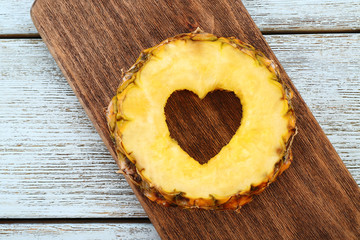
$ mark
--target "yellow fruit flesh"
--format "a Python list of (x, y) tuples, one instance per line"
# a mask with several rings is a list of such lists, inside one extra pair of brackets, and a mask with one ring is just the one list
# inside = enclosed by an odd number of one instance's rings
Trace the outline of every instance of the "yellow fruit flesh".
[[(274, 166), (284, 154), (286, 141), (289, 137), (289, 126), (288, 105), (282, 85), (276, 81), (276, 75), (254, 58), (220, 39), (216, 41), (193, 41), (189, 39), (179, 39), (153, 49), (149, 58), (141, 69), (134, 74), (135, 81), (126, 88), (126, 96), (118, 94), (118, 101), (121, 117), (126, 120), (126, 126), (122, 128), (121, 133), (122, 144), (129, 159), (133, 161), (142, 177), (146, 179), (149, 184), (160, 191), (168, 194), (182, 192), (186, 198), (225, 199), (237, 193), (245, 193), (250, 190), (251, 185), (255, 186), (267, 180), (274, 170)], [(207, 93), (217, 89), (232, 91), (240, 98), (243, 109), (243, 117), (239, 128), (229, 143), (214, 157), (206, 164), (201, 165), (182, 150), (175, 140), (171, 138), (165, 120), (164, 107), (168, 98), (172, 92), (184, 89), (191, 90), (201, 98), (205, 97)]]

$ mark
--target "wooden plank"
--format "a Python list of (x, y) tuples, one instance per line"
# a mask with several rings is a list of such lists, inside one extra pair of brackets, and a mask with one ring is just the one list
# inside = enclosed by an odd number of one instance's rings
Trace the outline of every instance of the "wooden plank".
[(117, 167), (66, 81), (48, 52), (41, 40), (1, 40), (0, 45), (1, 62), (0, 67), (0, 137), (0, 186), (0, 214), (1, 218), (63, 217), (145, 217), (144, 213), (125, 180), (120, 174), (116, 174)]
[[(271, 32), (274, 31), (341, 31), (360, 30), (360, 4), (358, 0), (324, 0), (320, 1), (314, 0), (294, 0), (290, 1), (276, 0), (269, 0), (265, 1), (259, 0), (244, 0), (243, 2), (250, 14), (261, 31)], [(0, 34), (4, 35), (9, 34), (36, 34), (37, 32), (30, 18), (29, 10), (34, 0), (16, 0), (10, 1), (2, 0), (0, 3)]]
[(65, 239), (75, 239), (98, 240), (102, 239), (111, 240), (123, 239), (136, 240), (144, 239), (145, 240), (156, 239), (160, 239), (160, 238), (152, 225), (147, 223), (120, 224), (118, 223), (88, 223), (84, 224), (78, 223), (55, 223), (49, 224), (31, 223), (25, 223), (23, 224), (0, 224), (0, 239), (33, 240), (47, 240), (52, 239), (56, 240)]
[[(41, 40), (0, 40), (0, 182), (0, 218), (112, 217), (145, 217), (145, 214), (122, 175), (115, 174), (117, 167), (68, 84)], [(360, 34), (317, 34), (315, 35), (277, 35), (265, 37), (290, 76), (354, 178), (360, 186), (360, 125), (358, 121), (360, 117), (360, 78), (358, 74), (360, 53)], [(26, 131), (18, 128), (26, 122)]]
[[(139, 50), (153, 45), (167, 36), (189, 31), (200, 26), (206, 31), (223, 36), (237, 36), (243, 41), (251, 43), (271, 59), (279, 66), (280, 77), (294, 92), (293, 104), (297, 117), (298, 135), (294, 142), (292, 150), (297, 160), (276, 184), (272, 184), (269, 190), (258, 196), (254, 202), (243, 207), (239, 213), (228, 211), (190, 211), (177, 208), (166, 208), (152, 202), (142, 195), (137, 187), (130, 185), (161, 237), (168, 239), (179, 238), (208, 239), (249, 238), (271, 238), (280, 237), (293, 239), (314, 238), (360, 238), (360, 190), (287, 75), (241, 2), (213, 2), (209, 1), (193, 2), (174, 1), (138, 2), (105, 2), (92, 1), (62, 2), (38, 0), (32, 9), (32, 18), (41, 35), (97, 130), (114, 158), (116, 158), (113, 144), (108, 132), (103, 110), (108, 103), (116, 88), (121, 77), (121, 73), (116, 66), (128, 67), (138, 55)], [(140, 14), (141, 18), (132, 18)]]
[(360, 78), (358, 72), (360, 68), (359, 55), (353, 52), (360, 51), (360, 35), (333, 34), (315, 35), (266, 36), (266, 38), (280, 60), (304, 99), (309, 106), (312, 112), (339, 154), (356, 181), (360, 186), (360, 121)]
[(32, 0), (15, 0), (11, 1), (1, 0), (0, 3), (0, 35), (17, 34), (32, 34), (37, 33), (37, 31), (31, 20), (29, 12), (32, 5), (34, 1)]

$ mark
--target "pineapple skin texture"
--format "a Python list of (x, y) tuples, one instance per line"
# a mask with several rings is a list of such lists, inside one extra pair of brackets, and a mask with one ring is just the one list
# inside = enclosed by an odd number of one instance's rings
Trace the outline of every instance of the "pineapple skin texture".
[[(230, 38), (219, 38), (211, 34), (196, 31), (192, 33), (181, 34), (171, 38), (167, 39), (156, 46), (152, 48), (144, 50), (133, 66), (123, 74), (123, 78), (116, 95), (111, 101), (107, 109), (106, 116), (111, 136), (115, 140), (117, 156), (117, 162), (121, 172), (131, 180), (134, 184), (138, 186), (146, 197), (152, 201), (165, 206), (178, 206), (182, 208), (196, 208), (212, 210), (223, 210), (230, 209), (239, 211), (241, 207), (251, 201), (254, 195), (261, 193), (270, 183), (274, 182), (279, 175), (289, 167), (293, 158), (291, 150), (291, 146), (293, 139), (297, 132), (295, 124), (295, 114), (291, 104), (292, 92), (279, 78), (280, 75), (276, 66), (272, 61), (266, 58), (263, 54), (252, 47), (252, 46), (232, 37)], [(286, 146), (286, 150), (282, 152), (278, 162), (275, 164), (271, 173), (267, 175), (261, 183), (251, 185), (249, 190), (240, 192), (224, 198), (217, 198), (213, 196), (209, 198), (194, 198), (188, 197), (182, 192), (168, 192), (157, 187), (143, 175), (141, 170), (136, 167), (136, 159), (128, 152), (123, 144), (122, 137), (127, 122), (122, 111), (119, 107), (126, 97), (127, 93), (131, 87), (130, 85), (135, 83), (135, 76), (142, 68), (156, 48), (178, 40), (207, 41), (220, 41), (236, 48), (252, 58), (260, 64), (264, 66), (278, 78), (273, 80), (280, 83), (285, 93), (284, 98), (288, 105), (288, 110), (285, 117), (288, 119), (287, 134), (283, 136), (284, 145)]]

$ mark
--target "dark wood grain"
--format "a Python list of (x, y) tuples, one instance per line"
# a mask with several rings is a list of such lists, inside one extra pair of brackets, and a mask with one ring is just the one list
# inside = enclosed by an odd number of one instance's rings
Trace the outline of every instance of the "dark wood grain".
[(239, 98), (232, 92), (221, 90), (216, 90), (209, 93), (201, 100), (194, 92), (188, 90), (174, 91), (168, 99), (164, 109), (166, 118), (166, 121), (171, 137), (176, 140), (181, 148), (201, 164), (205, 164), (213, 157), (218, 154), (223, 147), (228, 144), (240, 125), (242, 114), (242, 106)]
[(179, 33), (192, 31), (199, 26), (204, 30), (222, 36), (234, 36), (253, 45), (262, 51), (279, 65), (282, 78), (294, 91), (293, 105), (297, 115), (297, 124), (299, 132), (295, 139), (293, 146), (294, 161), (291, 167), (273, 184), (264, 192), (243, 208), (239, 214), (234, 212), (192, 211), (164, 207), (154, 204), (141, 195), (138, 189), (131, 185), (138, 198), (161, 237), (165, 239), (353, 239), (360, 239), (360, 194), (359, 189), (334, 149), (271, 50), (240, 1), (212, 1), (208, 0), (190, 1), (171, 0), (129, 1), (99, 1), (87, 0), (71, 1), (37, 0), (32, 9), (32, 17), (35, 25), (105, 143), (114, 157), (114, 147), (108, 133), (103, 110), (113, 96), (121, 78), (121, 68), (126, 69), (135, 61), (141, 50), (156, 44), (166, 38)]

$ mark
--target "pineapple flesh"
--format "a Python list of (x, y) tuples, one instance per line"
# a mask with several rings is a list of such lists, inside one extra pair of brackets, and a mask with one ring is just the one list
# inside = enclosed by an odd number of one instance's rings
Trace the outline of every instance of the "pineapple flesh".
[[(193, 33), (183, 34), (168, 39), (154, 47), (143, 51), (136, 62), (123, 76), (123, 81), (107, 109), (107, 119), (111, 135), (115, 140), (119, 166), (122, 172), (141, 188), (142, 192), (151, 200), (166, 206), (172, 205), (187, 208), (220, 209), (238, 209), (251, 200), (253, 195), (261, 192), (281, 173), (290, 165), (292, 158), (290, 146), (296, 132), (294, 112), (290, 103), (292, 93), (279, 79), (279, 73), (274, 63), (252, 47), (234, 38), (217, 37), (211, 34), (197, 31)], [(242, 110), (241, 124), (229, 142), (205, 164), (195, 161), (170, 135), (164, 111), (168, 98), (176, 91), (187, 90), (193, 92), (202, 100), (208, 93), (219, 89), (232, 92), (241, 100)]]

